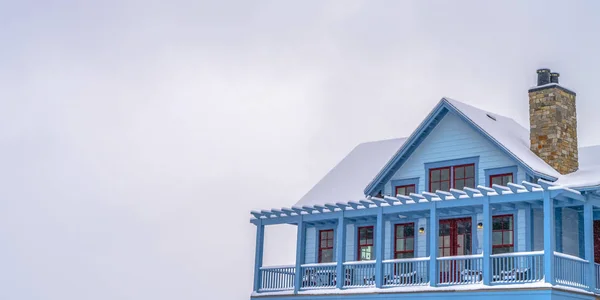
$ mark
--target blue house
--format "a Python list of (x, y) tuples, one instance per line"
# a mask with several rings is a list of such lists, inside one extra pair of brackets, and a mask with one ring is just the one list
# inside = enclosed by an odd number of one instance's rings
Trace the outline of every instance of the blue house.
[[(510, 118), (493, 113), (444, 97), (409, 137), (360, 144), (293, 206), (252, 212), (251, 223), (257, 227), (253, 299), (287, 300), (296, 299), (314, 300), (355, 299), (502, 299), (593, 299), (600, 294), (600, 184), (600, 146), (577, 147), (576, 93), (558, 84), (559, 74), (541, 68), (537, 73), (537, 85), (529, 89), (530, 125), (529, 131)], [(297, 228), (296, 261), (287, 266), (266, 266), (262, 264), (265, 225), (288, 224)]]

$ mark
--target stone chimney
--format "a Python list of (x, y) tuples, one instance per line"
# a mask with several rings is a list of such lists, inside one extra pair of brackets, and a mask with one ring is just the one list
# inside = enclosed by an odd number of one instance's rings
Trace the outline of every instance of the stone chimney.
[(558, 85), (559, 73), (553, 73), (548, 69), (538, 69), (538, 75), (537, 86), (529, 89), (530, 136), (530, 149), (537, 155), (561, 174), (567, 174), (578, 170), (578, 153), (576, 107), (576, 93)]

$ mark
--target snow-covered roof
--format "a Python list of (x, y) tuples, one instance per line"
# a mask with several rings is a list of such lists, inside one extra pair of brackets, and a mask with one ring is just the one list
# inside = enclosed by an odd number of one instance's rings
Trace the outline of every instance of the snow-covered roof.
[(595, 188), (600, 187), (600, 145), (596, 145), (594, 146), (580, 147), (578, 151), (579, 169), (572, 173), (560, 176), (556, 183), (576, 189)]
[(300, 200), (295, 206), (299, 206), (353, 201), (364, 199), (364, 188), (384, 166), (388, 161), (401, 146), (405, 142), (406, 138), (393, 139), (363, 143), (358, 145), (305, 195)]
[[(522, 164), (528, 167), (539, 175), (545, 175), (551, 178), (557, 179), (556, 183), (567, 187), (576, 188), (600, 186), (600, 145), (579, 148), (579, 170), (571, 174), (561, 175), (549, 165), (530, 150), (529, 131), (511, 118), (489, 112), (453, 99), (444, 98), (439, 102), (445, 102), (450, 105), (460, 114), (507, 152)], [(372, 182), (400, 151), (407, 138), (393, 139), (364, 143), (357, 146), (304, 196), (297, 202), (296, 206), (310, 205), (351, 201), (362, 199), (365, 195), (364, 188)]]

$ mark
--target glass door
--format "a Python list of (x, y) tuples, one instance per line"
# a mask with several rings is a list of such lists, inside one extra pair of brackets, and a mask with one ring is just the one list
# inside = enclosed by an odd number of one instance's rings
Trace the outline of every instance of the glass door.
[[(472, 225), (471, 218), (459, 218), (457, 219), (448, 219), (439, 221), (438, 250), (438, 257), (469, 255), (472, 253)], [(440, 265), (440, 283), (451, 281), (454, 278), (458, 278), (459, 274), (454, 274), (459, 271), (456, 265), (452, 263), (444, 263)]]

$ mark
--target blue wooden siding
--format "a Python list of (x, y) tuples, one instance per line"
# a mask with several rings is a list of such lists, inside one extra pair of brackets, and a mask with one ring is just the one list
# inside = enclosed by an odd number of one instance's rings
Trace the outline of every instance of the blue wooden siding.
[[(427, 240), (428, 242), (427, 236), (428, 228), (429, 228), (427, 224), (427, 218), (420, 218), (416, 224), (415, 233), (415, 235), (417, 239), (416, 256), (419, 257), (426, 257), (428, 256), (427, 249)], [(419, 228), (421, 228), (422, 226), (425, 230), (426, 231), (423, 233), (419, 233)]]
[(526, 241), (527, 233), (526, 235), (527, 229), (527, 224), (526, 211), (523, 209), (519, 209), (514, 217), (515, 227), (517, 233), (516, 237), (515, 246), (515, 251), (519, 251), (522, 252), (527, 251)]
[(356, 260), (356, 246), (355, 242), (356, 238), (355, 235), (356, 233), (354, 224), (348, 224), (346, 228), (346, 251), (345, 260), (348, 261), (352, 261)]
[(306, 230), (306, 239), (305, 254), (305, 258), (304, 263), (316, 263), (317, 261), (317, 255), (316, 250), (318, 245), (317, 244), (317, 231), (315, 227), (314, 226), (312, 227), (307, 227)]
[(393, 246), (392, 242), (394, 231), (393, 233), (393, 228), (391, 222), (392, 221), (386, 221), (384, 225), (384, 235), (385, 239), (384, 246), (384, 259), (392, 259), (393, 257)]
[[(481, 134), (477, 132), (455, 115), (450, 113), (444, 117), (433, 131), (423, 142), (407, 160), (405, 164), (392, 176), (390, 182), (386, 183), (384, 192), (387, 194), (392, 194), (392, 186), (391, 181), (396, 180), (401, 180), (409, 178), (419, 178), (418, 192), (422, 192), (428, 190), (428, 184), (425, 180), (425, 171), (424, 164), (448, 160), (461, 159), (469, 157), (479, 157), (477, 175), (478, 173), (477, 184), (486, 184), (485, 170), (490, 169), (515, 166), (516, 162), (491, 143)], [(521, 168), (517, 168), (516, 178), (518, 182), (525, 180), (525, 171)]]

